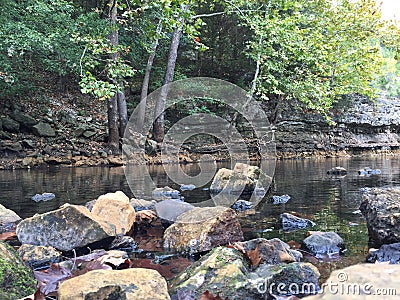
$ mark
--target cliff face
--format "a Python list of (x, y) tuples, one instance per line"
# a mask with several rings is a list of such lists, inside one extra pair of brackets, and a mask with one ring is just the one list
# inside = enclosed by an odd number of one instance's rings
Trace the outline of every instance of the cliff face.
[(336, 124), (329, 126), (323, 117), (309, 113), (301, 112), (289, 105), (283, 108), (276, 125), (275, 132), (277, 150), (280, 156), (284, 157), (297, 156), (319, 153), (324, 153), (334, 155), (354, 154), (363, 151), (396, 150), (400, 149), (400, 98), (389, 98), (382, 94), (377, 100), (371, 101), (364, 98), (357, 98), (350, 106), (342, 108), (338, 108), (332, 119)]

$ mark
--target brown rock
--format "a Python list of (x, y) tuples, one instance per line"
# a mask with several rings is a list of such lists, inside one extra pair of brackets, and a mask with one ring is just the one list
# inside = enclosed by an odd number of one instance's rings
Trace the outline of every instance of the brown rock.
[(164, 247), (175, 249), (179, 251), (186, 251), (193, 253), (210, 250), (216, 246), (228, 244), (228, 243), (243, 240), (243, 234), (234, 210), (220, 206), (215, 207), (195, 208), (184, 213), (179, 216), (174, 224), (167, 228), (164, 234)]
[(0, 204), (0, 224), (5, 223), (13, 223), (18, 221), (22, 219), (13, 211), (9, 209)]

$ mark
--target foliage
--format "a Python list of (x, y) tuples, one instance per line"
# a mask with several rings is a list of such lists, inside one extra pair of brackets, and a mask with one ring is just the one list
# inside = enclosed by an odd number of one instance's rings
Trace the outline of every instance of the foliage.
[(329, 109), (338, 98), (349, 93), (357, 93), (373, 97), (377, 93), (371, 84), (376, 70), (379, 70), (382, 63), (379, 44), (383, 22), (380, 18), (380, 14), (376, 7), (375, 1), (369, 0), (355, 1), (343, 0), (334, 2), (327, 0), (312, 0), (280, 1), (272, 0), (263, 6), (263, 11), (256, 14), (248, 14), (243, 18), (245, 25), (252, 29), (254, 35), (249, 47), (249, 56), (256, 61), (260, 53), (261, 67), (258, 83), (257, 95), (264, 101), (275, 102), (280, 99), (295, 99), (305, 103), (308, 108), (326, 115)]
[(70, 43), (70, 36), (75, 27), (76, 8), (68, 1), (60, 0), (55, 1), (41, 0), (14, 1), (9, 0), (3, 0), (0, 10), (0, 97), (19, 95), (27, 92), (36, 85), (40, 72), (46, 72), (59, 76), (63, 76), (77, 69), (79, 50)]
[(374, 82), (377, 87), (382, 90), (388, 92), (389, 96), (396, 97), (400, 96), (400, 65), (396, 58), (396, 53), (392, 50), (387, 49), (382, 47), (383, 65), (380, 76)]

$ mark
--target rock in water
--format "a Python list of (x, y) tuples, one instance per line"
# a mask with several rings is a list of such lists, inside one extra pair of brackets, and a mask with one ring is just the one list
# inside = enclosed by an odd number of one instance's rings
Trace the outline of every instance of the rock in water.
[(281, 224), (284, 231), (295, 231), (293, 230), (303, 229), (307, 227), (312, 227), (316, 225), (313, 221), (306, 219), (298, 217), (289, 213), (284, 213), (280, 215)]
[(194, 206), (188, 203), (173, 199), (167, 199), (169, 200), (164, 200), (155, 204), (155, 207), (157, 215), (162, 219), (171, 222), (175, 222), (177, 218), (178, 217), (185, 212), (190, 210), (194, 208)]
[(45, 193), (41, 194), (35, 194), (31, 199), (36, 202), (43, 201), (47, 201), (51, 200), (55, 198), (55, 194), (51, 193)]
[(392, 244), (382, 245), (379, 249), (372, 251), (370, 249), (370, 253), (367, 259), (368, 262), (374, 263), (378, 262), (381, 263), (385, 263), (389, 262), (389, 264), (400, 264), (400, 243), (396, 243)]
[(164, 247), (166, 248), (195, 253), (210, 250), (216, 246), (228, 244), (230, 242), (241, 241), (243, 238), (243, 234), (235, 212), (233, 209), (220, 206), (214, 207), (194, 208), (178, 216), (175, 223), (166, 229), (164, 233)]
[(362, 213), (366, 219), (370, 239), (369, 243), (371, 247), (379, 247), (384, 244), (388, 244), (400, 242), (400, 187), (392, 187), (390, 188), (374, 188), (365, 190), (360, 208)]
[(0, 299), (5, 300), (13, 300), (21, 298), (34, 293), (36, 289), (36, 281), (31, 270), (25, 266), (19, 257), (13, 249), (8, 245), (6, 243), (0, 242)]
[(115, 235), (115, 228), (92, 214), (87, 208), (82, 206), (65, 204), (59, 209), (25, 219), (20, 222), (17, 227), (16, 232), (19, 241), (23, 244), (50, 246), (63, 251), (67, 251), (93, 243)]
[(193, 184), (183, 184), (180, 186), (180, 190), (183, 191), (190, 191), (196, 189), (196, 186)]
[(381, 170), (379, 169), (372, 169), (369, 167), (365, 167), (367, 168), (360, 169), (358, 172), (358, 174), (362, 176), (379, 175), (381, 174)]
[(169, 300), (170, 297), (168, 293), (166, 280), (155, 270), (140, 268), (132, 268), (123, 270), (94, 270), (82, 275), (66, 280), (58, 287), (58, 300), (93, 300), (97, 299), (134, 300), (144, 299), (161, 300)]
[(304, 246), (315, 255), (318, 257), (320, 256), (329, 255), (327, 256), (339, 254), (344, 250), (344, 241), (339, 235), (334, 232), (316, 232), (305, 238), (303, 242)]
[(272, 196), (272, 203), (275, 204), (282, 204), (287, 203), (290, 199), (291, 197), (288, 195), (287, 194), (280, 196), (276, 195)]
[(332, 168), (326, 172), (328, 173), (326, 174), (330, 175), (343, 176), (347, 174), (347, 170), (345, 168), (338, 166), (333, 168)]
[(243, 194), (251, 194), (256, 190), (261, 193), (263, 191), (264, 193), (269, 186), (272, 181), (272, 178), (263, 173), (259, 167), (255, 166), (251, 166), (246, 164), (240, 163), (236, 163), (233, 170), (228, 169), (224, 168), (219, 169), (214, 178), (211, 184), (210, 189), (211, 193), (219, 193), (234, 194), (238, 195)]
[(243, 212), (243, 211), (248, 210), (252, 208), (253, 208), (253, 203), (249, 201), (243, 200), (239, 200), (232, 204), (231, 207), (232, 209)]
[(166, 186), (162, 188), (157, 188), (152, 191), (152, 197), (158, 200), (169, 199), (179, 199), (181, 198), (180, 193), (179, 191), (171, 188), (167, 186)]
[(114, 226), (116, 231), (114, 235), (123, 234), (131, 231), (135, 221), (136, 217), (135, 211), (130, 204), (129, 198), (121, 191), (118, 191), (114, 193), (108, 193), (99, 197), (93, 206), (91, 212), (100, 219)]
[(9, 223), (13, 223), (18, 221), (22, 219), (13, 211), (7, 208), (0, 204), (0, 224)]

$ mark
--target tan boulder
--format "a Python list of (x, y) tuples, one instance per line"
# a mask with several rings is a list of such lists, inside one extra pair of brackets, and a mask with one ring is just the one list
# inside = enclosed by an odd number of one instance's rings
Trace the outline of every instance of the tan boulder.
[(140, 268), (133, 268), (122, 270), (97, 270), (91, 271), (83, 275), (66, 280), (58, 287), (58, 300), (83, 300), (106, 299), (145, 300), (143, 299), (162, 300), (169, 300), (170, 298), (167, 289), (167, 281), (155, 270)]
[(99, 197), (94, 204), (92, 210), (91, 209), (92, 214), (104, 221), (115, 226), (115, 234), (124, 234), (130, 231), (134, 224), (136, 216), (135, 211), (130, 204), (130, 200), (122, 191), (118, 191), (114, 193), (108, 193)]

